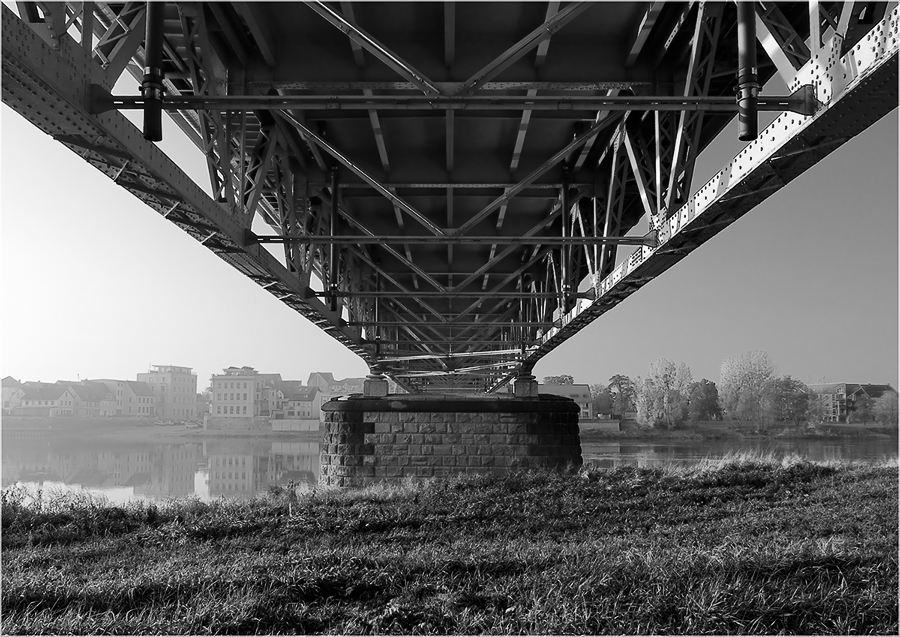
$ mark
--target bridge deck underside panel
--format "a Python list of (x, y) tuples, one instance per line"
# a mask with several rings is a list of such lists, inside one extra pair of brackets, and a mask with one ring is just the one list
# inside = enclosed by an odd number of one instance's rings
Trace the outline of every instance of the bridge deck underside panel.
[[(733, 3), (440, 3), (166, 3), (163, 12), (163, 70), (168, 113), (208, 159), (210, 197), (114, 109), (141, 105), (108, 95), (121, 73), (141, 80), (145, 64), (144, 3), (65, 3), (65, 13), (25, 2), (20, 21), (3, 7), (3, 101), (331, 335), (412, 391), (494, 390), (517, 373), (527, 373), (540, 358), (896, 106), (897, 9), (885, 14), (880, 4), (825, 2), (756, 4), (760, 84), (778, 75), (792, 93), (806, 86), (819, 102), (815, 115), (784, 113), (745, 152), (692, 197), (695, 157), (733, 121), (737, 62), (736, 10)], [(651, 99), (708, 101), (697, 108), (649, 106)], [(650, 235), (632, 236), (639, 223)], [(638, 246), (630, 256), (620, 245)]]

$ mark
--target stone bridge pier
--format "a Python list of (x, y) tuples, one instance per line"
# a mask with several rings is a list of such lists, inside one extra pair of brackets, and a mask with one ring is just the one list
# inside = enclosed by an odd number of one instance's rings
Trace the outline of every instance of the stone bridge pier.
[(519, 469), (580, 467), (582, 462), (578, 422), (579, 407), (573, 400), (552, 395), (525, 397), (486, 395), (397, 394), (377, 397), (356, 396), (332, 401), (323, 406), (325, 427), (321, 450), (320, 484), (324, 486), (359, 487), (381, 481), (398, 481), (407, 476), (444, 477), (459, 473), (505, 473)]

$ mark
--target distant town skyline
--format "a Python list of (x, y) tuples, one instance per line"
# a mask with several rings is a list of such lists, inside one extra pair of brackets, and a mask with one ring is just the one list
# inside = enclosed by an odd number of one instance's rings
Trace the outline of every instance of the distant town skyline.
[[(196, 370), (200, 390), (225, 367), (245, 365), (299, 380), (316, 371), (331, 371), (337, 377), (361, 377), (369, 372), (363, 361), (122, 189), (90, 165), (3, 105), (2, 110), (2, 195), (0, 199), (0, 273), (4, 297), (0, 317), (0, 375), (33, 380), (126, 377), (155, 365), (185, 365)], [(821, 161), (726, 230), (542, 359), (533, 371), (537, 377), (570, 373), (579, 383), (605, 383), (613, 375), (646, 376), (650, 362), (662, 357), (688, 364), (695, 379), (718, 380), (722, 360), (756, 348), (768, 352), (782, 373), (806, 382), (843, 381), (898, 384), (898, 123), (896, 110)], [(206, 162), (167, 118), (161, 147), (208, 193)], [(733, 124), (698, 159), (694, 191), (741, 149)], [(134, 91), (129, 84), (116, 92)]]

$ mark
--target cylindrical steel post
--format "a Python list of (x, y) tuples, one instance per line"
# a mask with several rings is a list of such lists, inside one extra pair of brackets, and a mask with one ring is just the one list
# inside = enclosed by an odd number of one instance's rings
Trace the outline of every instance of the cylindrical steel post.
[(751, 1), (738, 0), (737, 5), (738, 72), (737, 85), (737, 90), (739, 133), (738, 137), (740, 141), (752, 141), (758, 136), (758, 100), (759, 88), (756, 55), (756, 35), (755, 2)]
[(162, 140), (163, 68), (164, 13), (166, 6), (164, 2), (147, 1), (146, 6), (145, 56), (145, 65), (141, 88), (144, 101), (144, 118), (143, 137), (147, 140), (157, 142)]
[[(571, 266), (571, 251), (570, 246), (562, 245), (560, 255), (561, 261), (560, 268), (563, 297), (562, 311), (567, 313), (570, 300), (571, 291), (570, 278), (572, 277)], [(564, 163), (562, 167), (562, 184), (561, 203), (562, 237), (565, 238), (569, 235), (571, 226), (571, 202), (569, 194), (569, 172), (568, 165)]]
[[(337, 274), (337, 246), (333, 241), (329, 246), (329, 290), (331, 294), (331, 311), (337, 311), (337, 283), (338, 279)], [(331, 206), (329, 222), (329, 230), (330, 236), (337, 236), (338, 200), (338, 172), (336, 168), (332, 168), (330, 172), (331, 184)]]

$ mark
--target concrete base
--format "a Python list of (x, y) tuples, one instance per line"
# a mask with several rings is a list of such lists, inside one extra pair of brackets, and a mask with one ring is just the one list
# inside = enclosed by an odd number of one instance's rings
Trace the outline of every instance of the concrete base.
[(325, 486), (356, 487), (384, 480), (397, 482), (407, 476), (442, 477), (457, 473), (502, 473), (525, 468), (581, 466), (582, 462), (578, 423), (579, 407), (572, 399), (548, 395), (527, 399), (492, 396), (409, 395), (403, 394), (377, 398), (357, 397), (331, 401), (323, 405), (324, 425), (319, 483)]

